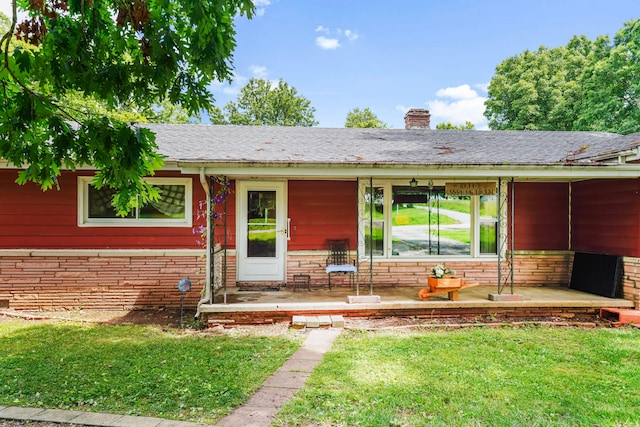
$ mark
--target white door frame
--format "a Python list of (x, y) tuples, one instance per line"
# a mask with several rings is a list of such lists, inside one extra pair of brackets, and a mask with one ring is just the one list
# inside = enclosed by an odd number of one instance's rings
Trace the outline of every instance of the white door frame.
[[(236, 188), (236, 248), (237, 280), (241, 282), (260, 281), (272, 281), (285, 282), (286, 267), (287, 238), (288, 234), (286, 181), (238, 181)], [(275, 257), (248, 257), (248, 195), (249, 191), (276, 191), (276, 232)]]

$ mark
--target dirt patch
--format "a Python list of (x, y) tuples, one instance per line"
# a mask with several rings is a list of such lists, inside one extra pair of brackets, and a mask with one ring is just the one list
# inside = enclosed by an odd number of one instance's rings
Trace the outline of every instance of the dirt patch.
[(345, 328), (372, 330), (392, 330), (397, 333), (404, 331), (410, 331), (418, 329), (443, 328), (455, 329), (459, 328), (483, 326), (488, 327), (494, 327), (536, 325), (577, 327), (594, 328), (592, 327), (611, 326), (610, 322), (604, 321), (597, 316), (578, 316), (556, 317), (511, 317), (504, 319), (496, 318), (489, 316), (479, 316), (474, 318), (446, 317), (433, 319), (429, 318), (407, 317), (391, 317), (375, 319), (350, 318), (345, 320)]
[[(160, 309), (154, 310), (112, 311), (102, 310), (87, 310), (44, 312), (28, 312), (13, 310), (0, 311), (0, 322), (15, 319), (34, 322), (78, 322), (96, 324), (127, 325), (156, 325), (166, 328), (181, 328), (193, 333), (228, 334), (240, 335), (247, 334), (267, 335), (272, 336), (286, 333), (290, 326), (289, 322), (270, 324), (217, 327), (204, 329), (202, 324), (195, 318), (195, 312), (186, 310), (181, 314), (180, 310)], [(452, 328), (480, 326), (499, 326), (510, 325), (543, 324), (555, 326), (577, 326), (586, 327), (611, 326), (610, 322), (605, 321), (596, 316), (585, 316), (518, 318), (499, 319), (488, 316), (481, 316), (471, 319), (463, 319), (456, 317), (446, 318), (388, 317), (372, 319), (368, 318), (345, 318), (345, 329), (360, 329), (373, 330), (388, 329), (409, 330), (421, 328), (447, 327)]]
[(204, 328), (204, 325), (195, 318), (195, 310), (185, 311), (181, 314), (181, 310), (163, 309), (157, 310), (135, 310), (129, 311), (89, 310), (58, 311), (48, 312), (31, 312), (15, 310), (0, 310), (0, 322), (15, 320), (38, 323), (67, 322), (76, 322), (90, 324), (119, 325), (154, 325), (167, 329), (181, 329), (190, 334), (198, 333), (207, 334), (232, 335), (236, 336), (247, 335), (278, 336), (289, 332), (290, 326), (288, 322), (250, 326), (251, 325), (240, 325), (226, 328), (220, 327)]
[[(49, 312), (45, 311), (32, 312), (15, 310), (6, 310), (0, 311), (0, 321), (11, 319), (20, 319), (32, 321), (48, 322), (67, 321), (101, 324), (151, 324), (170, 327), (180, 327), (181, 323), (181, 314), (180, 310), (174, 310), (163, 309), (159, 310), (134, 310), (130, 311), (118, 310), (85, 310), (53, 311)], [(195, 312), (189, 312), (185, 310), (182, 318), (183, 326), (195, 323), (194, 318)]]

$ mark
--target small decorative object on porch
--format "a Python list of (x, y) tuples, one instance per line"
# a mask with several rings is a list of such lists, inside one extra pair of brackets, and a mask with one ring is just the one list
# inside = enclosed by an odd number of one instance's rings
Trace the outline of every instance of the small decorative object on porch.
[(457, 288), (461, 287), (462, 283), (461, 279), (452, 277), (455, 273), (455, 271), (450, 269), (444, 264), (439, 264), (431, 269), (431, 275), (428, 279), (428, 284), (431, 290), (434, 291), (438, 289), (449, 288)]
[(470, 287), (479, 286), (479, 283), (471, 283), (468, 279), (463, 283), (461, 278), (451, 277), (455, 274), (455, 270), (450, 269), (444, 264), (439, 264), (431, 269), (431, 274), (428, 278), (428, 283), (429, 287), (420, 289), (418, 293), (419, 298), (424, 301), (428, 301), (433, 296), (447, 293), (449, 300), (456, 301), (460, 290)]
[(455, 273), (455, 271), (450, 269), (445, 265), (447, 264), (439, 264), (437, 265), (431, 269), (431, 276), (435, 278), (443, 278), (449, 276), (453, 276)]

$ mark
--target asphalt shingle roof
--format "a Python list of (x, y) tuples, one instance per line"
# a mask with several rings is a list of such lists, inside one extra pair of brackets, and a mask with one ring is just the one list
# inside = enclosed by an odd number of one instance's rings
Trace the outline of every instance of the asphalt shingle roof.
[(243, 163), (358, 164), (456, 164), (461, 165), (589, 163), (592, 157), (604, 153), (624, 150), (640, 145), (640, 134), (621, 136), (616, 134), (601, 132), (498, 131), (377, 129), (199, 125), (167, 125), (147, 124), (155, 134), (160, 153), (172, 161), (207, 163)]

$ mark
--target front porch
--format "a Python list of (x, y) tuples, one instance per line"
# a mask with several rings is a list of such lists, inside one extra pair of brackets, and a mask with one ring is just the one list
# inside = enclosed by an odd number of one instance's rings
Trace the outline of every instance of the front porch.
[[(347, 303), (348, 296), (356, 295), (355, 290), (348, 287), (333, 288), (330, 292), (327, 288), (313, 288), (309, 291), (303, 290), (294, 291), (285, 287), (278, 291), (244, 291), (237, 287), (229, 287), (226, 292), (226, 304), (223, 291), (215, 295), (213, 304), (200, 305), (200, 311), (210, 325), (222, 324), (226, 325), (289, 322), (294, 315), (312, 316), (327, 315), (341, 315), (345, 317), (378, 318), (393, 316), (432, 319), (457, 318), (470, 320), (487, 317), (498, 320), (502, 319), (556, 317), (568, 319), (583, 316), (596, 316), (601, 308), (634, 308), (633, 301), (609, 298), (561, 287), (518, 287), (513, 291), (522, 296), (522, 301), (490, 301), (488, 295), (498, 292), (495, 286), (479, 286), (460, 291), (458, 301), (450, 301), (446, 294), (432, 297), (429, 301), (421, 301), (418, 296), (419, 287), (386, 287), (374, 288), (373, 294), (381, 297), (381, 303)], [(368, 287), (360, 290), (360, 295), (369, 295)]]

